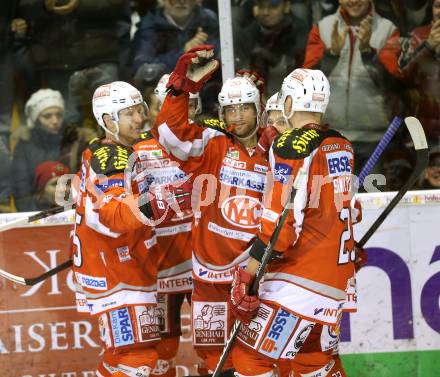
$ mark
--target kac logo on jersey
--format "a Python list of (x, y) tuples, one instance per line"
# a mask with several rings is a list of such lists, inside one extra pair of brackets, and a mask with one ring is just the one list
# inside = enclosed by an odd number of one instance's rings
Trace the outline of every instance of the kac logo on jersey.
[(290, 178), (292, 171), (292, 167), (286, 164), (280, 163), (276, 163), (275, 165), (274, 174), (274, 179), (286, 185)]
[(262, 206), (258, 199), (248, 196), (242, 196), (238, 195), (229, 198), (222, 203), (222, 214), (226, 221), (233, 225), (244, 228), (255, 228), (259, 226), (259, 221), (262, 211)]
[(329, 174), (330, 177), (345, 175), (352, 173), (352, 169), (350, 164), (350, 160), (353, 160), (353, 154), (347, 151), (336, 151), (338, 152), (327, 153), (326, 156)]
[(110, 319), (114, 342), (115, 347), (119, 347), (132, 344), (135, 342), (134, 333), (129, 313), (128, 308), (122, 308), (110, 312)]

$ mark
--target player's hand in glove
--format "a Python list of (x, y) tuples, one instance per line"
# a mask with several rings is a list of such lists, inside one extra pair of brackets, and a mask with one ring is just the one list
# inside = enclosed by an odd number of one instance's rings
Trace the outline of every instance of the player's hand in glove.
[(237, 319), (245, 323), (249, 323), (257, 314), (260, 303), (258, 296), (250, 296), (248, 293), (253, 281), (254, 277), (239, 266), (236, 266), (233, 271), (233, 278), (230, 301), (233, 313)]
[(213, 58), (214, 54), (214, 45), (200, 45), (191, 49), (187, 52), (180, 56), (174, 69), (170, 76), (167, 86), (167, 88), (171, 88), (176, 92), (196, 93), (200, 91), (204, 83), (210, 79), (213, 74), (219, 67), (219, 62)]
[(262, 133), (258, 141), (258, 143), (256, 149), (256, 153), (259, 155), (264, 156), (269, 150), (274, 139), (279, 136), (279, 134), (275, 127), (271, 126), (268, 126), (264, 128)]
[(192, 184), (188, 181), (181, 183), (177, 183), (170, 185), (152, 186), (148, 192), (139, 197), (139, 208), (144, 215), (151, 220), (154, 220), (160, 223), (163, 221), (167, 221), (176, 216), (183, 216), (184, 211), (191, 209), (191, 204)]
[(263, 97), (265, 90), (265, 81), (264, 77), (260, 75), (257, 71), (253, 70), (243, 69), (241, 69), (236, 72), (236, 76), (239, 77), (246, 77), (253, 81), (255, 85), (259, 91), (260, 95), (260, 98), (263, 99)]
[(359, 246), (356, 243), (355, 245), (355, 262), (354, 260), (355, 266), (355, 271), (357, 272), (367, 263), (368, 257), (367, 253), (364, 248)]

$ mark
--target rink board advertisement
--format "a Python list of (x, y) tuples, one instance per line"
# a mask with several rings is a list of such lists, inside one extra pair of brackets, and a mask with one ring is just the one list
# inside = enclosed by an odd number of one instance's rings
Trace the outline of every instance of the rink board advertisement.
[[(358, 312), (343, 319), (341, 351), (348, 377), (399, 377), (404, 376), (435, 377), (440, 369), (440, 191), (414, 192), (407, 195), (367, 244), (369, 255), (368, 265), (358, 273)], [(96, 323), (92, 318), (77, 314), (75, 310), (71, 272), (66, 271), (34, 287), (24, 287), (0, 278), (1, 295), (0, 300), (0, 366), (2, 377), (92, 377), (101, 351)], [(0, 268), (19, 276), (34, 277), (68, 259), (68, 239), (72, 226), (72, 213), (52, 218), (50, 222), (0, 233)], [(366, 194), (361, 196), (363, 205), (363, 222), (355, 227), (356, 239), (360, 239), (393, 196), (388, 194)], [(183, 321), (183, 337), (177, 360), (179, 376), (195, 373), (197, 358), (191, 350), (189, 327), (189, 311), (186, 305)], [(17, 215), (1, 215), (0, 223), (17, 217)]]

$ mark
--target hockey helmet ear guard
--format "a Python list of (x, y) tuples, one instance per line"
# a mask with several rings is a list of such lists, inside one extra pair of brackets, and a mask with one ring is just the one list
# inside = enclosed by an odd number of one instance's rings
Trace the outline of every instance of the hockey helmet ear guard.
[[(119, 140), (119, 112), (124, 109), (140, 104), (144, 105), (146, 117), (148, 114), (148, 106), (144, 101), (140, 92), (134, 86), (122, 81), (116, 81), (109, 84), (101, 85), (95, 90), (92, 101), (93, 111), (95, 117), (100, 127)], [(103, 117), (106, 113), (109, 115), (116, 126), (116, 131), (114, 132), (110, 131), (106, 126)]]
[[(327, 78), (322, 71), (309, 69), (296, 69), (283, 80), (282, 88), (279, 94), (280, 101), (283, 105), (283, 114), (288, 119), (292, 116), (295, 111), (310, 112), (316, 112), (324, 114), (328, 105), (330, 96), (330, 86)], [(292, 100), (292, 107), (288, 114), (286, 112), (285, 105), (286, 99), (290, 96)]]

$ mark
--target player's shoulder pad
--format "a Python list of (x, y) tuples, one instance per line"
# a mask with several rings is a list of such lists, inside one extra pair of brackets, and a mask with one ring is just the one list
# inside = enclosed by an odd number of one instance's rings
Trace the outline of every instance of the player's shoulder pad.
[(274, 140), (273, 145), (273, 153), (285, 159), (302, 159), (310, 155), (321, 143), (326, 137), (326, 132), (322, 132), (314, 129), (292, 129), (288, 130)]
[(219, 119), (215, 118), (208, 118), (210, 119), (205, 119), (200, 122), (200, 126), (207, 128), (210, 128), (215, 130), (221, 132), (230, 137), (232, 137), (231, 133), (227, 130), (227, 127), (225, 122)]
[(128, 161), (129, 157), (132, 152), (132, 148), (121, 145), (97, 143), (89, 146), (92, 153), (91, 162), (91, 166), (95, 173), (109, 176), (113, 174), (124, 172), (124, 170), (128, 165)]

